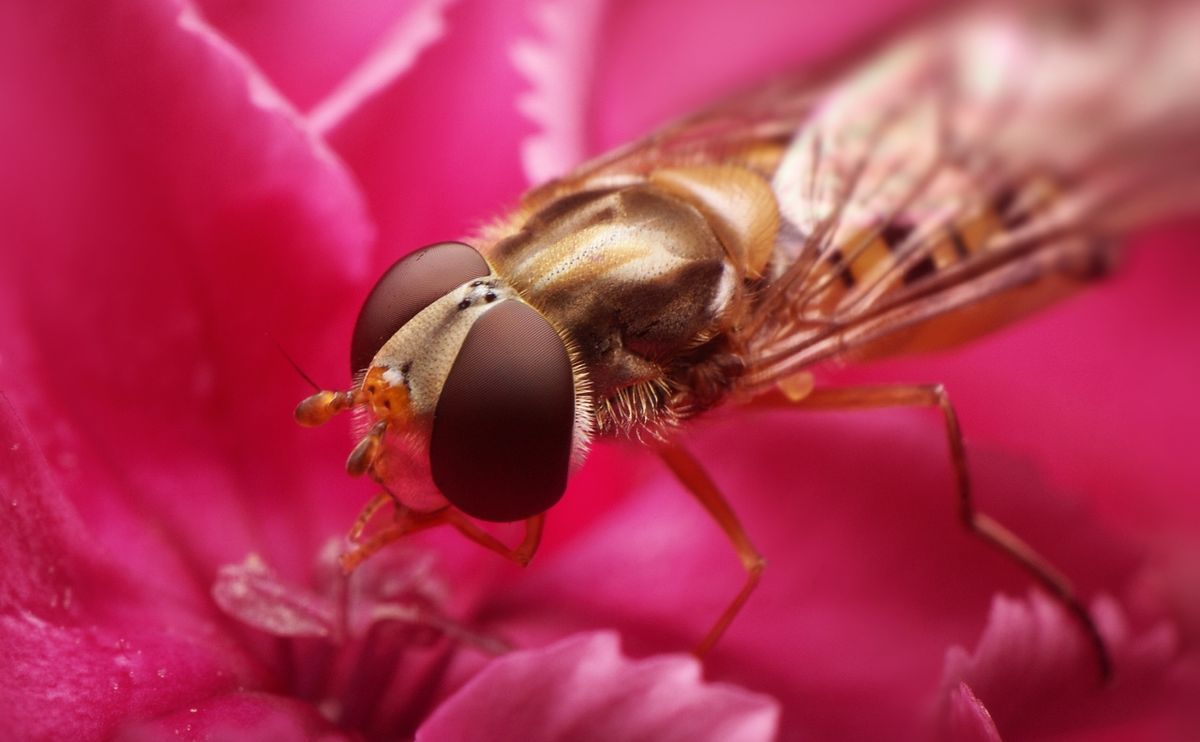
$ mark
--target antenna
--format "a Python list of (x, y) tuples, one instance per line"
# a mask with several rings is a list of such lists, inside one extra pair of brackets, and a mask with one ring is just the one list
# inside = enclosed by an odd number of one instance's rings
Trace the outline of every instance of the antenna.
[(299, 365), (287, 351), (282, 346), (270, 332), (266, 331), (265, 333), (277, 350), (302, 379), (310, 385), (314, 390), (319, 392), (323, 390)]

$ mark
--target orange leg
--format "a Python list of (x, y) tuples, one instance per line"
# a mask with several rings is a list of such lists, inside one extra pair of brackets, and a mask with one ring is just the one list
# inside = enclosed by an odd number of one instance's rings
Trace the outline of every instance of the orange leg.
[(359, 540), (367, 523), (373, 515), (392, 497), (386, 492), (378, 495), (370, 501), (357, 518), (349, 538), (355, 543), (354, 547), (342, 555), (339, 560), (344, 572), (351, 572), (367, 559), (388, 545), (410, 534), (440, 525), (448, 522), (447, 509), (428, 513), (421, 513), (400, 507), (396, 509), (394, 522), (364, 541)]
[(525, 522), (525, 534), (521, 543), (515, 548), (509, 547), (481, 528), (462, 514), (451, 509), (447, 511), (446, 521), (466, 537), (480, 545), (523, 566), (527, 566), (533, 557), (540, 543), (545, 521), (545, 513), (528, 518)]
[[(400, 505), (391, 491), (383, 490), (372, 498), (359, 513), (349, 533), (349, 540), (356, 545), (339, 558), (345, 572), (350, 572), (384, 547), (412, 533), (445, 524), (451, 525), (470, 540), (523, 566), (530, 562), (540, 543), (545, 520), (545, 513), (525, 520), (525, 536), (516, 548), (509, 547), (481, 528), (461, 513), (449, 507), (430, 513), (419, 513)], [(363, 542), (361, 538), (367, 526), (376, 514), (390, 502), (395, 506), (394, 522)]]
[(765, 565), (765, 560), (755, 548), (735, 514), (716, 485), (694, 457), (679, 445), (668, 444), (659, 449), (659, 455), (677, 478), (697, 499), (723, 530), (733, 545), (747, 573), (746, 581), (741, 589), (694, 650), (696, 656), (703, 657), (718, 641), (758, 584)]
[(1112, 677), (1112, 662), (1107, 646), (1092, 617), (1065, 576), (1035, 550), (1007, 528), (975, 508), (973, 499), (964, 441), (957, 415), (942, 385), (895, 385), (806, 390), (801, 396), (779, 389), (769, 392), (750, 402), (749, 407), (763, 409), (851, 410), (896, 407), (937, 407), (942, 414), (952, 463), (955, 471), (960, 520), (970, 532), (1016, 561), (1039, 581), (1072, 615), (1084, 630), (1094, 650), (1102, 679), (1106, 681)]
[(379, 511), (389, 503), (393, 504), (399, 513), (401, 506), (391, 491), (383, 490), (378, 493), (365, 505), (356, 518), (348, 537), (351, 542), (358, 543), (368, 524)]

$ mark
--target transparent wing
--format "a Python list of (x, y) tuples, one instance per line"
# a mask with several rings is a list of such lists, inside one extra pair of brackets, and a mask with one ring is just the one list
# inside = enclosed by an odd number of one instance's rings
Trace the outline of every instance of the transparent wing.
[(551, 191), (608, 174), (619, 176), (645, 173), (656, 168), (678, 164), (738, 164), (757, 170), (768, 178), (776, 171), (780, 159), (795, 135), (810, 118), (831, 87), (844, 78), (847, 70), (878, 52), (895, 38), (897, 24), (907, 27), (916, 25), (920, 19), (916, 13), (901, 19), (862, 38), (839, 54), (798, 74), (744, 91), (660, 128), (648, 135), (584, 163), (568, 175), (531, 192), (532, 198), (543, 191)]
[(1114, 237), (1135, 224), (1198, 203), (1200, 174), (1200, 69), (1184, 29), (1200, 27), (1195, 3), (1048, 3), (975, 9), (920, 30), (827, 89), (795, 132), (772, 176), (785, 228), (754, 310), (738, 331), (751, 364), (745, 383), (754, 388), (823, 359), (917, 350), (964, 341), (1059, 297), (1096, 274), (1112, 259)]
[(580, 180), (608, 174), (642, 173), (668, 165), (717, 163), (745, 165), (758, 170), (768, 177), (775, 172), (780, 158), (796, 133), (813, 113), (814, 106), (820, 99), (821, 82), (807, 77), (803, 79), (784, 79), (725, 100), (720, 104), (667, 126), (642, 139), (612, 151), (584, 165), (572, 175)]

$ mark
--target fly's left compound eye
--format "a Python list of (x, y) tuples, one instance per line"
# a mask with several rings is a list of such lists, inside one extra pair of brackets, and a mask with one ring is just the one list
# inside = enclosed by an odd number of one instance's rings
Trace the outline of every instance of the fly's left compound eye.
[(466, 244), (455, 242), (445, 242), (428, 246), (409, 254), (395, 263), (378, 281), (364, 302), (355, 325), (351, 348), (351, 374), (356, 373), (366, 368), (379, 350), (399, 329), (423, 309), (455, 288), (473, 279), (485, 277), (490, 274), (489, 266), (478, 252)]
[(573, 378), (569, 356), (558, 333), (536, 310), (519, 301), (503, 301), (481, 316), (470, 329), (447, 377), (436, 408), (430, 442), (430, 464), (435, 485), (453, 505), (474, 518), (496, 522), (517, 521), (545, 512), (561, 498), (567, 481), (572, 450), (575, 403)]

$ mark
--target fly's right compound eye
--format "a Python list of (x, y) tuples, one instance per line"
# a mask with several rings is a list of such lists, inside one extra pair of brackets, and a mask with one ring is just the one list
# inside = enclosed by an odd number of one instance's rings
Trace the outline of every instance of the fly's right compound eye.
[(352, 338), (351, 355), (351, 373), (355, 374), (366, 368), (379, 350), (397, 331), (422, 310), (455, 288), (473, 279), (485, 277), (490, 274), (489, 266), (478, 252), (466, 244), (455, 242), (443, 242), (422, 248), (402, 258), (384, 273), (365, 300), (357, 319)]
[(434, 417), (430, 441), (430, 464), (434, 483), (451, 504), (471, 517), (494, 522), (512, 522), (541, 514), (559, 501), (566, 487), (572, 451), (575, 413), (575, 389), (570, 358), (558, 333), (540, 313), (521, 301), (502, 301), (478, 319), (468, 333), (442, 389)]

